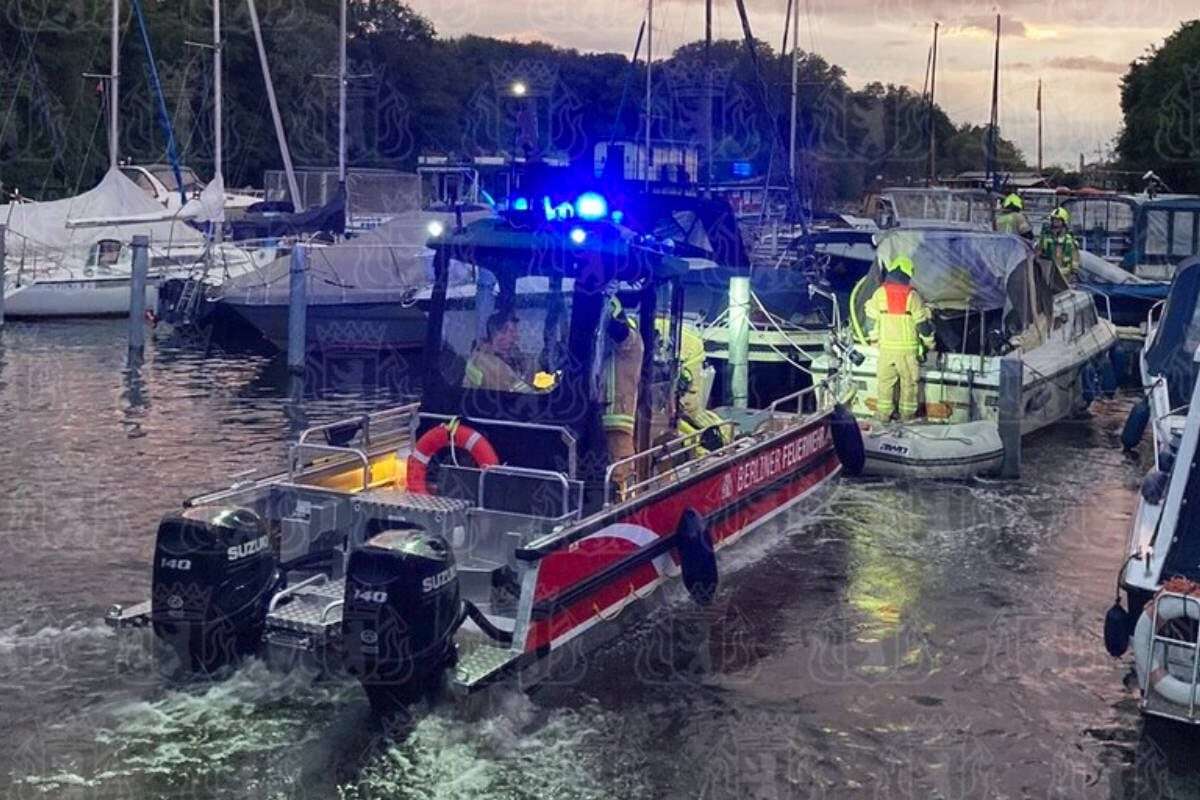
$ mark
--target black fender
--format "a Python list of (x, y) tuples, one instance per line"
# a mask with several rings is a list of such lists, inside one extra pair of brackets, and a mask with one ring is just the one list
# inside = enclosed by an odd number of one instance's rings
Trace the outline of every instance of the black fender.
[(1104, 641), (1106, 650), (1113, 658), (1120, 658), (1127, 650), (1136, 619), (1117, 602), (1108, 611), (1105, 616), (1104, 627)]
[(866, 456), (862, 434), (855, 417), (843, 404), (837, 404), (830, 416), (830, 428), (835, 450), (846, 474), (853, 476), (861, 475), (865, 466)]
[(685, 587), (694, 600), (701, 605), (709, 605), (715, 596), (719, 581), (719, 576), (715, 552), (706, 520), (695, 509), (686, 509), (682, 517), (676, 535), (676, 547), (679, 554), (682, 576)]
[(1150, 408), (1148, 399), (1144, 398), (1136, 404), (1131, 409), (1124, 425), (1121, 436), (1121, 443), (1126, 450), (1132, 450), (1136, 449), (1142, 438), (1150, 418)]

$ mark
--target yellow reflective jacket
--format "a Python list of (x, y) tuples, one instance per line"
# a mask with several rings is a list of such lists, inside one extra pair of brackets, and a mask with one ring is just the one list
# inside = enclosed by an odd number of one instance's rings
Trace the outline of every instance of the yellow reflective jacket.
[(491, 346), (485, 342), (477, 345), (466, 365), (463, 382), (464, 387), (477, 389), (523, 393), (531, 393), (536, 390), (521, 378), (511, 366), (492, 350)]
[(603, 373), (606, 408), (602, 418), (603, 427), (607, 430), (619, 430), (633, 434), (637, 407), (637, 396), (644, 350), (641, 338), (631, 319), (631, 330), (622, 342), (610, 341), (610, 348), (603, 365)]
[(921, 345), (932, 346), (932, 335), (922, 335), (918, 328), (930, 321), (930, 313), (916, 290), (907, 284), (887, 281), (877, 289), (867, 302), (864, 310), (867, 318), (872, 324), (869, 336), (870, 341), (876, 342), (881, 350), (918, 352)]
[(1014, 234), (1023, 236), (1031, 233), (1032, 229), (1027, 219), (1023, 213), (1019, 211), (1009, 211), (1000, 213), (996, 216), (995, 223), (995, 229), (997, 232)]

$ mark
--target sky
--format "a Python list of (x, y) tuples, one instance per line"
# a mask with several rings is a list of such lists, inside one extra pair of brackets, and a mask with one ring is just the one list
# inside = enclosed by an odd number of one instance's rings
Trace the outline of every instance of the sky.
[[(990, 107), (992, 46), (995, 13), (1002, 15), (1001, 68), (999, 116), (1003, 136), (1015, 141), (1032, 165), (1036, 158), (1036, 89), (1039, 78), (1043, 81), (1043, 156), (1045, 165), (1074, 166), (1083, 152), (1089, 162), (1110, 151), (1121, 123), (1120, 80), (1130, 62), (1164, 39), (1180, 22), (1197, 16), (1198, 8), (1191, 0), (1080, 0), (1016, 1), (999, 5), (959, 0), (800, 0), (800, 47), (842, 67), (854, 88), (876, 81), (922, 88), (934, 19), (941, 23), (936, 99), (955, 122), (987, 123)], [(550, 4), (542, 0), (506, 0), (496, 3), (473, 0), (409, 0), (413, 8), (432, 20), (440, 36), (452, 37), (470, 33), (524, 41), (540, 41), (580, 50), (630, 53), (647, 5), (644, 0), (577, 0)], [(654, 50), (656, 59), (683, 43), (703, 38), (704, 8), (702, 0), (654, 0)], [(778, 45), (782, 35), (787, 0), (747, 0), (754, 36)], [(742, 34), (734, 1), (714, 0), (714, 36), (739, 39)]]

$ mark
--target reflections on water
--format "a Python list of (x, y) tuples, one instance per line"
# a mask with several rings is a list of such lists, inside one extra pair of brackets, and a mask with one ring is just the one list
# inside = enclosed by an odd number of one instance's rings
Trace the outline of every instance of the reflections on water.
[(1195, 734), (1139, 721), (1135, 693), (1121, 684), (1127, 665), (1107, 658), (1099, 638), (1142, 469), (1114, 446), (1128, 402), (1103, 402), (1090, 421), (1062, 425), (1030, 440), (1022, 482), (908, 485), (897, 482), (843, 482), (820, 515), (753, 536), (724, 563), (721, 595), (711, 608), (694, 608), (681, 591), (668, 612), (642, 623), (597, 656), (568, 666), (531, 697), (506, 689), (475, 710), (438, 708), (384, 737), (355, 682), (271, 673), (251, 662), (223, 683), (165, 688), (157, 677), (146, 634), (116, 637), (97, 622), (109, 602), (137, 600), (146, 592), (153, 531), (159, 516), (188, 496), (248, 469), (282, 466), (285, 440), (308, 424), (400, 401), (418, 385), (412, 369), (401, 357), (314, 359), (301, 386), (269, 355), (207, 351), (204, 344), (150, 341), (141, 368), (126, 369), (122, 321), (10, 326), (0, 338), (0, 597), (0, 725), (17, 745), (0, 751), (0, 777), (14, 796), (117, 797), (165, 795), (407, 797), (1070, 797), (1196, 797)]

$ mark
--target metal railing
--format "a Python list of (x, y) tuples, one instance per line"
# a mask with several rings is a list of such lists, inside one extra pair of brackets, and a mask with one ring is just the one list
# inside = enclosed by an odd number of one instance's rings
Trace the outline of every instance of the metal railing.
[(567, 479), (562, 473), (550, 470), (535, 469), (516, 466), (497, 465), (489, 468), (480, 470), (477, 489), (478, 495), (478, 507), (482, 510), (488, 510), (485, 501), (485, 483), (489, 476), (500, 475), (509, 475), (542, 479), (560, 484), (562, 491), (563, 515), (571, 515), (578, 512), (578, 508), (572, 512), (570, 498), (570, 485)]
[[(1190, 641), (1175, 638), (1169, 635), (1158, 633), (1159, 611), (1162, 601), (1168, 598), (1177, 598), (1183, 605), (1182, 619), (1200, 619), (1200, 599), (1192, 595), (1175, 592), (1164, 591), (1157, 596), (1153, 604), (1150, 651), (1148, 660), (1153, 666), (1155, 653), (1161, 643), (1163, 655), (1162, 668), (1170, 675), (1171, 647), (1191, 652), (1191, 668), (1190, 691), (1187, 716), (1169, 715), (1155, 709), (1154, 713), (1187, 722), (1196, 722), (1196, 704), (1200, 678), (1200, 640)], [(1146, 675), (1140, 675), (1142, 701), (1141, 706), (1145, 709), (1154, 687), (1150, 684), (1152, 669), (1146, 669)], [(1190, 602), (1199, 608), (1195, 617), (1187, 613), (1187, 606)], [(1164, 699), (1175, 705), (1179, 704), (1164, 695)]]
[[(604, 503), (606, 507), (616, 502), (637, 496), (644, 489), (675, 478), (686, 468), (702, 460), (727, 454), (743, 447), (752, 437), (736, 438), (737, 426), (733, 420), (722, 420), (699, 430), (686, 434), (644, 451), (610, 463), (605, 472), (604, 489)], [(655, 473), (654, 468), (657, 462), (670, 462), (674, 457), (694, 452), (705, 434), (713, 430), (719, 431), (724, 428), (729, 428), (729, 442), (721, 447), (673, 466), (663, 472)], [(649, 476), (621, 487), (620, 497), (616, 498), (613, 489), (617, 484), (613, 478), (616, 471), (627, 466), (634, 477), (644, 474)]]
[[(464, 419), (470, 424), (477, 424), (490, 426), (553, 432), (559, 433), (568, 451), (568, 467), (567, 476), (572, 479), (577, 478), (578, 456), (577, 452), (578, 446), (576, 437), (565, 427), (556, 425), (485, 418), (472, 416)], [(451, 415), (428, 413), (424, 413), (419, 416), (448, 421), (457, 418)], [(414, 426), (417, 418), (414, 417)]]
[[(412, 403), (382, 411), (322, 424), (305, 429), (288, 451), (288, 481), (294, 481), (298, 473), (306, 467), (303, 456), (307, 453), (340, 456), (354, 459), (362, 465), (362, 491), (369, 490), (371, 482), (371, 468), (369, 455), (373, 447), (372, 429), (389, 422), (394, 422), (394, 429), (386, 429), (384, 433), (405, 434), (397, 444), (411, 439), (416, 414), (420, 403)], [(361, 447), (340, 446), (308, 441), (310, 437), (353, 425), (358, 425), (357, 433), (361, 436)]]

